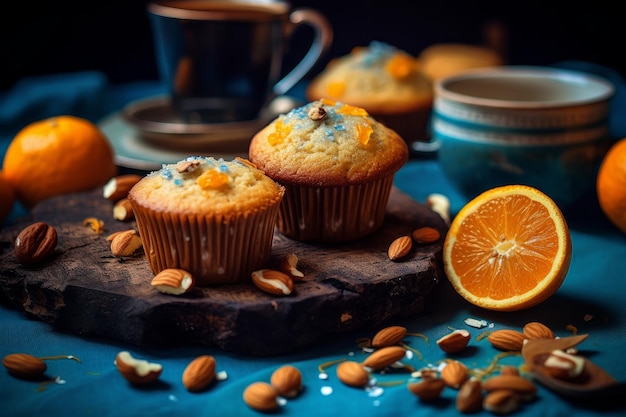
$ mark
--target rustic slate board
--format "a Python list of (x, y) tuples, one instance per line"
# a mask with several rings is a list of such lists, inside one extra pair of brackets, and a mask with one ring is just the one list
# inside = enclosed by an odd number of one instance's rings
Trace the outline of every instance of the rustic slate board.
[[(443, 275), (441, 257), (443, 238), (432, 244), (415, 247), (409, 257), (400, 262), (391, 262), (387, 256), (387, 248), (394, 239), (420, 226), (433, 226), (444, 236), (448, 227), (440, 216), (394, 187), (383, 227), (373, 235), (355, 242), (329, 245), (301, 243), (275, 233), (271, 264), (287, 253), (296, 253), (300, 259), (299, 268), (306, 276), (305, 282), (296, 283), (294, 293), (286, 298), (265, 294), (249, 283), (211, 288), (197, 288), (183, 296), (161, 294), (149, 285), (153, 276), (143, 254), (123, 259), (112, 257), (106, 235), (136, 226), (134, 222), (124, 223), (113, 220), (111, 204), (101, 196), (100, 190), (51, 199), (34, 208), (31, 217), (0, 230), (3, 252), (0, 257), (0, 300), (60, 329), (82, 335), (95, 335), (143, 346), (161, 346), (196, 343), (243, 354), (261, 356), (285, 353), (338, 333), (378, 326), (392, 319), (406, 317), (422, 311), (427, 296)], [(55, 254), (48, 262), (36, 268), (26, 268), (16, 262), (11, 244), (21, 229), (35, 221), (45, 221), (57, 229), (59, 241)], [(86, 216), (104, 219), (106, 231), (99, 235), (81, 223)]]

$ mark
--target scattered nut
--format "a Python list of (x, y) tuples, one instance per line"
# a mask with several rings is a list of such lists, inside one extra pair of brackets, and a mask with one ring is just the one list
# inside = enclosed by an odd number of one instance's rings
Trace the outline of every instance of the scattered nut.
[(436, 342), (440, 349), (447, 353), (455, 353), (459, 352), (464, 349), (468, 344), (470, 340), (470, 334), (468, 330), (462, 329), (458, 329), (440, 338)]
[(495, 414), (502, 415), (510, 414), (517, 410), (520, 406), (519, 396), (515, 392), (504, 389), (500, 389), (486, 394), (483, 400), (482, 406), (486, 410)]
[(483, 400), (482, 395), (482, 384), (480, 379), (472, 377), (463, 383), (460, 388), (456, 398), (456, 406), (458, 411), (462, 413), (473, 413), (478, 411), (481, 409)]
[(363, 366), (374, 371), (380, 370), (400, 360), (405, 357), (406, 351), (403, 347), (397, 346), (388, 346), (379, 349), (370, 354), (362, 363)]
[(128, 221), (134, 219), (134, 214), (132, 206), (128, 198), (123, 198), (114, 205), (113, 210), (113, 215), (114, 219), (121, 221)]
[(378, 348), (395, 345), (402, 341), (405, 336), (407, 332), (407, 328), (400, 326), (390, 326), (380, 330), (380, 331), (376, 333), (372, 340), (371, 344), (373, 348)]
[(178, 295), (191, 291), (194, 287), (195, 281), (191, 273), (185, 270), (176, 268), (168, 268), (160, 272), (152, 279), (151, 284), (154, 287), (160, 292), (169, 294)]
[(44, 222), (37, 222), (28, 226), (21, 231), (16, 238), (14, 244), (14, 251), (17, 261), (24, 266), (31, 266), (41, 263), (53, 253), (57, 245), (57, 233), (55, 228)]
[(270, 384), (276, 391), (281, 396), (289, 398), (294, 398), (299, 394), (302, 388), (302, 377), (300, 372), (296, 367), (289, 365), (284, 365), (274, 371), (271, 376), (270, 380)]
[(543, 324), (539, 322), (528, 322), (523, 328), (523, 334), (526, 339), (538, 339), (545, 338), (552, 339), (555, 337), (554, 333), (550, 328)]
[(446, 384), (448, 386), (454, 389), (459, 389), (464, 382), (470, 377), (469, 370), (466, 365), (461, 362), (456, 360), (452, 360), (447, 363), (441, 372), (441, 378)]
[(216, 362), (214, 357), (210, 355), (203, 355), (196, 358), (187, 365), (182, 375), (182, 382), (186, 389), (191, 392), (199, 392), (206, 388), (215, 379)]
[(486, 379), (483, 383), (483, 389), (488, 392), (499, 390), (509, 390), (514, 392), (520, 396), (523, 400), (530, 400), (535, 396), (537, 389), (533, 382), (521, 376), (507, 375), (499, 375)]
[(434, 193), (428, 196), (426, 200), (426, 205), (433, 211), (440, 215), (440, 217), (444, 220), (446, 224), (450, 224), (450, 203), (449, 198), (442, 194)]
[(555, 350), (550, 353), (540, 354), (533, 358), (533, 362), (539, 363), (545, 372), (556, 378), (569, 381), (574, 381), (582, 375), (585, 369), (585, 359), (581, 357), (569, 354), (561, 350)]
[(37, 379), (43, 376), (47, 369), (47, 365), (40, 359), (31, 355), (23, 353), (16, 353), (12, 354), (8, 354), (3, 358), (2, 363), (10, 374), (16, 377), (24, 379)]
[(268, 293), (278, 295), (290, 295), (293, 289), (293, 281), (289, 275), (279, 271), (268, 269), (263, 269), (252, 272), (252, 280), (255, 286)]
[(126, 380), (135, 385), (143, 385), (151, 383), (158, 379), (162, 371), (162, 365), (155, 363), (151, 363), (145, 360), (136, 359), (127, 351), (122, 351), (117, 354), (115, 363), (118, 370)]
[(302, 272), (297, 269), (297, 265), (299, 260), (296, 254), (291, 253), (284, 256), (281, 260), (280, 267), (281, 271), (289, 275), (294, 280), (299, 281), (303, 280), (304, 276)]
[(106, 239), (111, 241), (111, 252), (116, 257), (125, 257), (132, 256), (137, 251), (142, 248), (142, 242), (140, 237), (134, 229), (118, 232), (111, 235)]
[(196, 170), (199, 166), (201, 161), (197, 160), (183, 160), (185, 161), (181, 161), (176, 164), (176, 168), (177, 172), (181, 173), (188, 172), (192, 172)]
[(341, 363), (337, 366), (336, 373), (339, 380), (346, 385), (359, 388), (365, 387), (369, 383), (370, 375), (366, 368), (360, 363), (353, 361), (346, 361)]
[(243, 393), (243, 400), (249, 407), (255, 410), (264, 412), (273, 411), (278, 409), (277, 394), (276, 390), (269, 384), (265, 382), (255, 382), (246, 387)]
[(403, 258), (408, 255), (412, 248), (412, 238), (409, 236), (401, 236), (393, 241), (390, 245), (388, 249), (388, 257), (393, 261)]
[(445, 387), (445, 383), (443, 380), (436, 378), (429, 378), (416, 382), (408, 383), (407, 387), (411, 393), (412, 393), (422, 400), (425, 401), (432, 401), (440, 397), (442, 392)]
[(524, 335), (520, 332), (515, 330), (507, 329), (503, 329), (492, 332), (487, 338), (491, 345), (497, 349), (505, 351), (521, 351), (525, 339)]
[(123, 198), (127, 197), (130, 190), (142, 177), (135, 174), (127, 174), (111, 178), (103, 187), (103, 197), (114, 203)]
[(412, 237), (415, 242), (419, 244), (423, 244), (434, 243), (440, 239), (440, 234), (438, 230), (432, 227), (421, 227), (416, 229), (412, 233)]

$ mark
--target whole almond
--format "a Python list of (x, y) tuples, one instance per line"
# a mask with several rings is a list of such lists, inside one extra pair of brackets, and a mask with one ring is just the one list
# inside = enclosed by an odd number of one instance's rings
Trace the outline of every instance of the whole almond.
[(441, 372), (441, 378), (446, 384), (448, 386), (455, 389), (459, 389), (464, 382), (470, 377), (469, 370), (466, 365), (461, 362), (456, 360), (452, 360), (447, 363)]
[(427, 378), (429, 379), (424, 379), (418, 382), (413, 382), (408, 384), (407, 387), (411, 393), (412, 393), (422, 400), (425, 401), (432, 401), (440, 397), (442, 392), (445, 387), (445, 383), (443, 380), (436, 378)]
[(142, 248), (142, 242), (140, 237), (134, 229), (117, 232), (106, 238), (112, 243), (110, 247), (112, 254), (116, 257), (126, 257), (131, 256), (140, 249)]
[(202, 390), (209, 386), (210, 383), (214, 380), (216, 367), (216, 362), (214, 357), (210, 355), (203, 355), (196, 358), (189, 363), (182, 374), (182, 382), (186, 389), (191, 392), (197, 392)]
[(393, 241), (390, 245), (388, 249), (388, 255), (389, 259), (393, 261), (401, 259), (408, 255), (412, 248), (413, 243), (410, 236), (401, 236)]
[(125, 174), (127, 175), (122, 175), (111, 178), (103, 187), (103, 197), (114, 203), (122, 199), (127, 197), (130, 190), (142, 177), (135, 174)]
[(405, 357), (406, 351), (403, 347), (397, 346), (388, 346), (379, 349), (370, 354), (363, 362), (362, 365), (375, 371), (382, 369), (400, 360)]
[(47, 365), (40, 359), (31, 355), (23, 353), (16, 353), (12, 354), (8, 354), (3, 358), (2, 363), (10, 374), (16, 377), (24, 379), (36, 379), (43, 376), (47, 369)]
[(492, 332), (487, 338), (491, 345), (497, 349), (505, 351), (521, 351), (525, 339), (524, 335), (520, 332), (515, 330), (507, 329), (503, 329)]
[(125, 222), (134, 219), (134, 214), (132, 206), (128, 198), (123, 198), (116, 202), (113, 208), (113, 215), (114, 219)]
[(512, 413), (520, 407), (520, 400), (518, 395), (512, 391), (504, 389), (497, 390), (487, 393), (483, 399), (482, 405), (485, 410), (498, 415), (507, 415)]
[(438, 230), (432, 227), (421, 227), (416, 229), (412, 233), (412, 237), (415, 242), (419, 244), (424, 244), (433, 243), (439, 240), (440, 234)]
[(400, 326), (389, 326), (382, 329), (375, 334), (373, 338), (371, 343), (372, 347), (377, 348), (395, 345), (399, 343), (405, 336), (407, 332), (407, 328)]
[(552, 339), (555, 337), (554, 332), (548, 327), (542, 323), (538, 322), (528, 322), (523, 328), (523, 334), (526, 339), (545, 339), (543, 338)]
[(470, 334), (468, 330), (462, 329), (458, 329), (440, 338), (436, 342), (440, 349), (447, 353), (455, 353), (459, 352), (464, 349), (468, 344), (470, 340)]
[(473, 413), (479, 411), (482, 405), (482, 384), (480, 379), (472, 377), (463, 383), (460, 388), (456, 398), (456, 406), (458, 411), (462, 413)]
[(24, 228), (17, 236), (14, 243), (14, 251), (17, 261), (23, 265), (28, 266), (39, 264), (48, 258), (54, 251), (58, 243), (57, 233), (54, 227), (44, 222), (36, 222)]
[(278, 395), (276, 391), (269, 383), (263, 382), (254, 382), (246, 387), (243, 393), (243, 400), (249, 407), (255, 410), (265, 412), (273, 411), (278, 409), (278, 404), (277, 399)]
[(537, 389), (533, 382), (521, 376), (509, 375), (498, 375), (487, 379), (483, 383), (483, 389), (488, 392), (499, 390), (509, 390), (515, 392), (522, 398), (526, 400), (532, 399), (535, 396)]
[(293, 281), (291, 277), (283, 272), (270, 269), (263, 269), (252, 272), (252, 281), (255, 286), (265, 292), (276, 295), (289, 295), (293, 290)]
[(336, 372), (338, 379), (343, 383), (349, 386), (360, 388), (365, 387), (369, 383), (370, 375), (363, 365), (354, 361), (346, 361), (340, 363), (337, 367)]
[(298, 395), (302, 388), (302, 379), (301, 372), (295, 367), (291, 365), (284, 365), (274, 371), (271, 376), (270, 383), (272, 385), (279, 395), (289, 398), (293, 398)]

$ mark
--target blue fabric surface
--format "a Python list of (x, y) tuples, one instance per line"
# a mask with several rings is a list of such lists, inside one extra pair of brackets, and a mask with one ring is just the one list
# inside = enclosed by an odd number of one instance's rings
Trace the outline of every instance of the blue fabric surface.
[[(57, 383), (44, 384), (13, 378), (0, 368), (0, 416), (152, 416), (169, 415), (218, 416), (257, 416), (261, 414), (247, 408), (242, 401), (243, 389), (252, 382), (268, 381), (273, 370), (284, 364), (296, 365), (303, 374), (304, 390), (297, 398), (288, 400), (277, 415), (310, 416), (328, 415), (359, 416), (458, 416), (455, 407), (456, 390), (446, 389), (441, 400), (431, 404), (423, 404), (406, 389), (408, 375), (399, 371), (377, 376), (380, 382), (389, 384), (379, 396), (344, 385), (337, 380), (334, 366), (327, 367), (328, 379), (321, 379), (318, 367), (326, 362), (344, 358), (361, 361), (367, 354), (357, 349), (357, 338), (372, 336), (377, 328), (335, 336), (288, 355), (264, 358), (241, 356), (206, 347), (192, 346), (165, 349), (141, 348), (110, 340), (63, 333), (6, 305), (0, 305), (0, 356), (20, 352), (41, 356), (66, 354), (78, 357), (81, 363), (68, 359), (47, 361), (49, 376), (61, 378)], [(521, 312), (501, 313), (482, 310), (467, 303), (456, 294), (447, 281), (442, 281), (431, 294), (424, 312), (409, 318), (391, 323), (406, 326), (411, 333), (423, 333), (429, 340), (409, 335), (404, 340), (421, 353), (406, 361), (416, 369), (446, 359), (434, 342), (454, 328), (467, 328), (472, 335), (470, 347), (460, 355), (450, 356), (462, 361), (472, 368), (486, 368), (498, 352), (484, 339), (476, 340), (486, 329), (469, 328), (463, 321), (469, 317), (485, 320), (495, 328), (520, 328), (529, 321), (540, 321), (550, 326), (559, 337), (572, 334), (566, 326), (573, 325), (590, 337), (578, 347), (590, 359), (607, 370), (619, 381), (626, 382), (626, 362), (622, 359), (626, 348), (626, 237), (610, 224), (599, 210), (595, 196), (591, 193), (582, 203), (565, 213), (571, 230), (573, 245), (572, 263), (565, 283), (553, 297), (538, 306)], [(3, 152), (15, 131), (30, 121), (56, 114), (76, 114), (96, 121), (130, 101), (162, 91), (156, 83), (141, 83), (112, 87), (99, 73), (80, 73), (28, 80), (0, 96), (0, 136)], [(430, 193), (442, 193), (450, 198), (454, 215), (466, 202), (445, 178), (435, 159), (414, 159), (396, 175), (396, 186), (422, 203)], [(624, 416), (626, 411), (623, 395), (618, 403), (580, 401), (564, 398), (540, 386), (537, 397), (514, 414), (521, 416)], [(118, 373), (113, 363), (116, 353), (127, 349), (136, 357), (160, 363), (165, 367), (159, 383), (145, 388), (131, 387)], [(215, 355), (218, 371), (226, 371), (228, 378), (199, 393), (189, 393), (181, 385), (181, 375), (188, 362), (202, 354)], [(625, 119), (621, 117), (623, 94), (621, 78), (609, 70), (585, 63), (572, 62), (558, 64), (565, 67), (609, 74), (618, 87), (611, 123), (614, 138), (626, 136)], [(506, 357), (499, 363), (520, 365), (521, 357)], [(475, 415), (492, 415), (484, 411)]]

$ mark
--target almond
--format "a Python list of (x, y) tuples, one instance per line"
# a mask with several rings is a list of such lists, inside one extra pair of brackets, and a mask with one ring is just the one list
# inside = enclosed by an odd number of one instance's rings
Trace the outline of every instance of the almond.
[(122, 199), (127, 197), (130, 190), (142, 177), (135, 174), (127, 174), (111, 178), (103, 187), (103, 197), (114, 203)]
[(145, 360), (136, 359), (127, 351), (122, 351), (117, 354), (115, 361), (116, 366), (121, 375), (132, 384), (137, 385), (143, 385), (151, 383), (158, 379), (162, 371), (162, 365), (155, 363), (151, 363)]
[(390, 260), (394, 261), (403, 258), (408, 255), (412, 248), (413, 241), (410, 236), (401, 236), (393, 241), (390, 245), (388, 249), (388, 256)]
[(210, 355), (203, 355), (196, 358), (188, 364), (183, 373), (182, 378), (182, 383), (188, 391), (197, 392), (202, 390), (209, 386), (209, 384), (215, 379), (216, 362), (214, 357)]
[(281, 260), (280, 267), (281, 271), (289, 275), (293, 280), (300, 281), (304, 279), (304, 275), (301, 271), (297, 269), (297, 265), (299, 260), (296, 254), (291, 253), (284, 256)]
[(113, 211), (113, 215), (114, 219), (125, 222), (134, 219), (134, 214), (132, 206), (128, 198), (123, 198), (114, 204)]
[(487, 338), (491, 345), (497, 349), (505, 351), (521, 351), (525, 339), (524, 335), (520, 332), (515, 330), (507, 329), (503, 329), (492, 332)]
[(388, 346), (379, 349), (370, 354), (363, 362), (362, 365), (375, 371), (382, 369), (404, 358), (406, 354), (406, 350), (399, 346)]
[(390, 326), (382, 329), (374, 335), (371, 343), (372, 347), (377, 348), (395, 345), (399, 343), (405, 336), (407, 332), (407, 328), (400, 326)]
[(263, 269), (252, 272), (252, 280), (255, 286), (268, 293), (278, 295), (290, 295), (293, 289), (293, 281), (289, 275), (279, 271), (268, 269)]
[(57, 245), (58, 239), (56, 229), (45, 222), (36, 222), (24, 228), (17, 236), (14, 243), (14, 252), (17, 260), (21, 265), (30, 266), (38, 264), (42, 262), (52, 255)]
[(482, 384), (480, 379), (472, 377), (463, 383), (460, 388), (456, 398), (456, 406), (458, 411), (462, 413), (473, 413), (479, 411), (482, 405), (483, 398), (482, 397)]
[(469, 378), (469, 370), (466, 365), (459, 361), (453, 360), (447, 363), (441, 372), (441, 378), (446, 384), (448, 386), (455, 389), (459, 389), (464, 382)]
[(195, 281), (191, 273), (183, 269), (175, 268), (167, 268), (158, 273), (151, 281), (151, 285), (161, 292), (169, 294), (178, 295), (188, 292), (194, 287)]
[(507, 390), (512, 391), (521, 396), (521, 398), (527, 400), (533, 398), (537, 391), (536, 386), (529, 380), (521, 376), (509, 375), (498, 375), (487, 379), (483, 383), (483, 389), (488, 392), (499, 390)]
[(523, 334), (526, 339), (541, 339), (545, 338), (552, 339), (555, 337), (554, 332), (550, 328), (543, 324), (539, 322), (528, 322), (523, 328)]
[(8, 354), (3, 358), (2, 363), (10, 374), (16, 377), (24, 379), (34, 379), (41, 378), (47, 370), (47, 365), (40, 359), (31, 355), (23, 353), (16, 353), (12, 354)]
[(364, 387), (369, 383), (370, 375), (363, 365), (354, 361), (347, 361), (341, 363), (337, 366), (336, 373), (339, 380), (346, 385), (359, 388)]
[(289, 398), (293, 398), (298, 395), (302, 388), (302, 377), (300, 372), (296, 367), (289, 365), (284, 365), (274, 371), (271, 376), (270, 381), (271, 386), (276, 390), (279, 395)]
[(440, 234), (438, 230), (432, 227), (421, 227), (416, 229), (412, 233), (412, 237), (415, 242), (419, 244), (423, 244), (434, 243), (440, 239)]
[(470, 334), (468, 330), (462, 329), (458, 329), (440, 338), (436, 342), (440, 349), (447, 353), (455, 353), (459, 352), (464, 349), (468, 344), (470, 340)]
[(265, 382), (254, 382), (246, 387), (243, 393), (243, 400), (249, 407), (255, 410), (265, 412), (273, 411), (278, 409), (278, 403), (277, 399), (278, 395), (275, 389), (269, 384)]
[(490, 392), (485, 395), (482, 405), (485, 410), (498, 415), (505, 415), (510, 414), (517, 410), (520, 406), (520, 400), (518, 395), (512, 391), (504, 389), (501, 389), (496, 391)]
[(111, 252), (116, 257), (125, 257), (132, 256), (137, 251), (142, 248), (142, 242), (140, 237), (134, 229), (118, 232), (111, 235), (106, 239), (111, 241)]
[(407, 386), (410, 392), (417, 396), (420, 400), (427, 401), (432, 401), (440, 397), (442, 392), (445, 387), (445, 383), (443, 380), (435, 378), (427, 378), (429, 379), (424, 379), (418, 382), (409, 383)]

